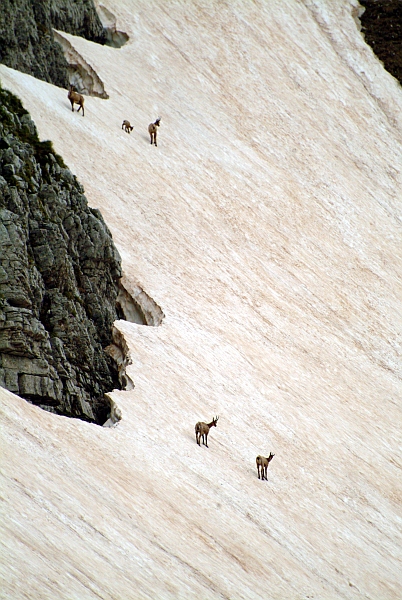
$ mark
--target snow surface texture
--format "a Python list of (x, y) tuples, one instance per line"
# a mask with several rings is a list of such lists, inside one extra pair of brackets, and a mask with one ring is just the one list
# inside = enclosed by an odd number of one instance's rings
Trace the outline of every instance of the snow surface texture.
[[(132, 391), (111, 393), (124, 417), (112, 430), (49, 414), (2, 390), (3, 524), (2, 598), (78, 599), (358, 599), (388, 600), (402, 597), (401, 473), (402, 319), (401, 242), (402, 88), (383, 68), (357, 29), (357, 1), (305, 0), (166, 2), (159, 0), (101, 0), (130, 40), (119, 50), (65, 35), (104, 83), (109, 100), (86, 97), (84, 117), (71, 111), (66, 91), (1, 66), (2, 84), (20, 96), (44, 139), (49, 139), (84, 185), (90, 205), (101, 210), (121, 253), (126, 279), (145, 290), (167, 315), (159, 328), (119, 321), (115, 324), (124, 335), (133, 360), (127, 371), (136, 385)], [(209, 449), (195, 445), (194, 424), (221, 415), (209, 436)], [(258, 480), (254, 457), (275, 452), (266, 481)], [(146, 126), (161, 115), (157, 149), (150, 145)], [(124, 118), (135, 126), (130, 136), (120, 129)]]

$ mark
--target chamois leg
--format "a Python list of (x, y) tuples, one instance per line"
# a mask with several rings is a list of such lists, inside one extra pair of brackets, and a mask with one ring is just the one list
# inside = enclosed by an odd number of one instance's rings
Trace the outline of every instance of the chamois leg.
[(73, 101), (70, 101), (72, 109), (72, 112), (74, 112), (74, 105)]

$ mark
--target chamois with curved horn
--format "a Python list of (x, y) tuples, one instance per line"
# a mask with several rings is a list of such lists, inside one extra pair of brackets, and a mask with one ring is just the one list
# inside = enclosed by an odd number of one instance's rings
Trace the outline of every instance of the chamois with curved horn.
[(261, 479), (263, 480), (267, 480), (267, 470), (270, 462), (273, 458), (275, 455), (270, 452), (270, 456), (269, 457), (257, 456), (256, 458), (256, 462), (258, 474), (258, 478), (260, 479), (260, 467), (261, 469)]
[(216, 416), (210, 423), (198, 422), (195, 426), (196, 441), (199, 446), (202, 436), (203, 444), (208, 448), (207, 440), (209, 431), (211, 427), (216, 427), (219, 416)]

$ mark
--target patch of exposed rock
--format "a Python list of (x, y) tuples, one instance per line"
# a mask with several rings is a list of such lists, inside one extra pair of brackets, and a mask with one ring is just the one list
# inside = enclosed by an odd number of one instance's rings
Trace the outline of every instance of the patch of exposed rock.
[(75, 0), (71, 2), (64, 0), (2, 0), (0, 12), (0, 62), (10, 67), (32, 75), (37, 78), (67, 89), (69, 84), (68, 73), (68, 65), (62, 49), (54, 38), (53, 28), (75, 35), (80, 36), (97, 43), (105, 44), (107, 40), (107, 33), (103, 27), (95, 8), (93, 0)]
[(53, 149), (50, 142), (40, 142), (34, 124), (18, 99), (0, 88), (0, 385), (49, 411), (104, 424), (110, 411), (110, 401), (103, 395), (114, 388), (121, 388), (119, 370), (113, 359), (103, 349), (113, 343), (111, 325), (118, 317), (115, 309), (122, 263), (100, 211), (88, 207), (83, 188)]
[(402, 85), (402, 4), (401, 0), (359, 0), (364, 9), (360, 17), (361, 25), (361, 31), (364, 36), (365, 40), (372, 48), (377, 57), (383, 62), (385, 69), (395, 77)]

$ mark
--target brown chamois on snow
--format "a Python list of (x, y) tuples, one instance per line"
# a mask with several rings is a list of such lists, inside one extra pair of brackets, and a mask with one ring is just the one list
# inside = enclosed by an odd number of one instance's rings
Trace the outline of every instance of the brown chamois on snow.
[(159, 127), (161, 118), (159, 117), (155, 122), (150, 124), (148, 127), (148, 133), (149, 131), (151, 142), (150, 140), (151, 146), (154, 142), (155, 146), (157, 146), (157, 127)]
[(209, 431), (212, 426), (216, 427), (217, 426), (217, 422), (219, 418), (217, 415), (212, 421), (211, 423), (207, 424), (203, 422), (198, 422), (195, 426), (196, 441), (198, 445), (200, 445), (201, 435), (203, 440), (203, 444), (207, 446), (208, 448), (207, 440)]
[(82, 107), (82, 115), (84, 116), (84, 96), (76, 92), (74, 86), (70, 84), (70, 89), (68, 93), (68, 98), (70, 101), (72, 108), (73, 113), (74, 111), (74, 104), (78, 104), (79, 106), (78, 110), (77, 108), (77, 113)]
[(258, 478), (260, 479), (260, 467), (261, 469), (261, 479), (263, 480), (267, 480), (267, 470), (270, 462), (273, 458), (275, 455), (270, 452), (270, 456), (266, 458), (267, 457), (260, 456), (260, 455), (256, 457), (256, 462), (258, 474)]
[(133, 130), (133, 126), (131, 126), (130, 122), (128, 120), (124, 120), (122, 124), (122, 129), (128, 133), (129, 133)]

